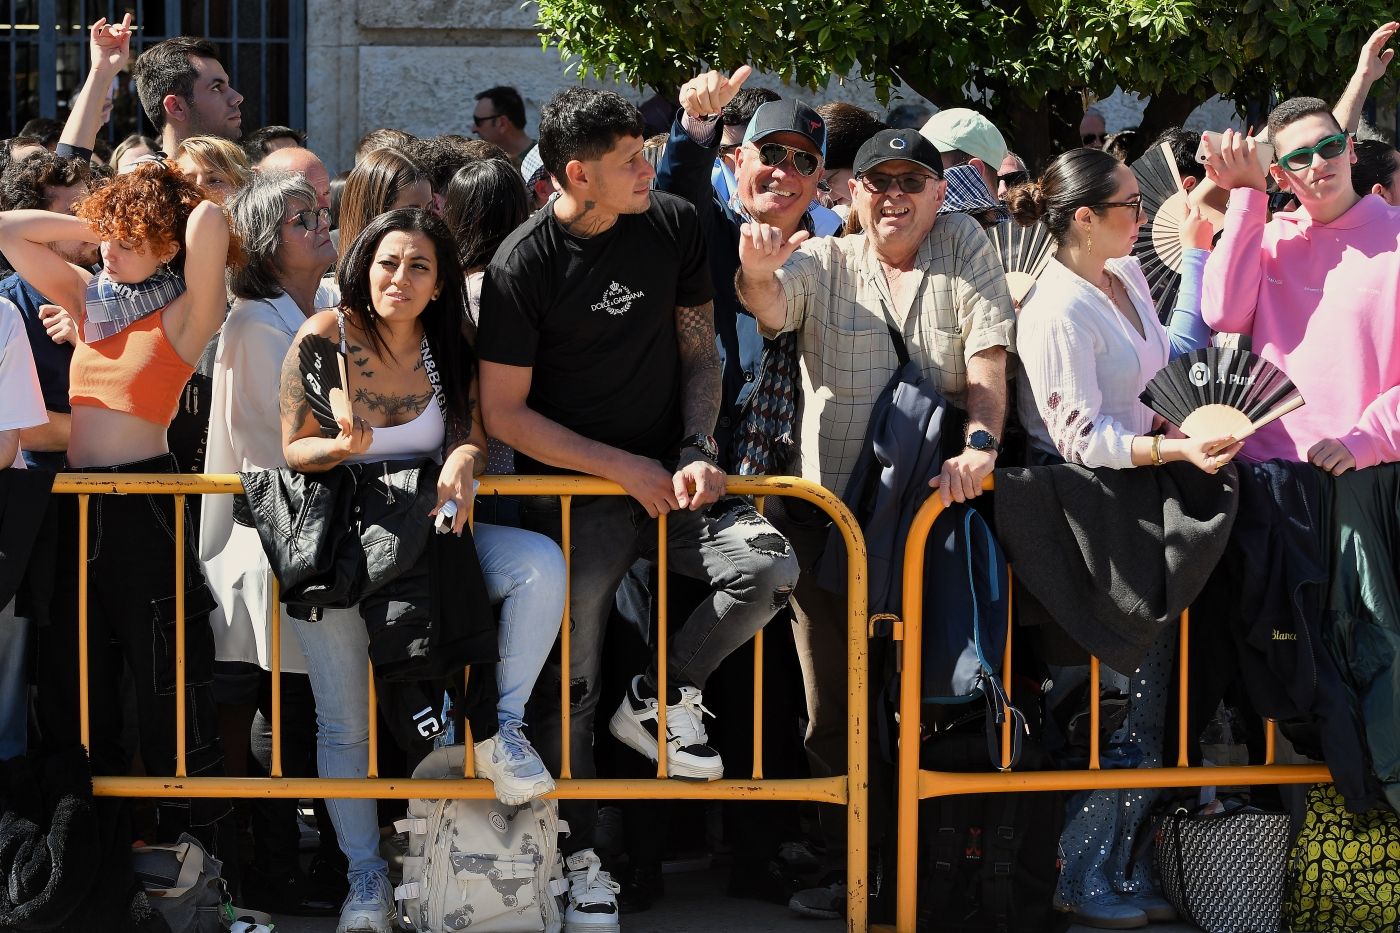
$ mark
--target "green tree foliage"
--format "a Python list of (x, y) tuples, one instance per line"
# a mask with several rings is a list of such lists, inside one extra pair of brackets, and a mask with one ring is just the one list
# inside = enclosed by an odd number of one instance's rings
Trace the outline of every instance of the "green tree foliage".
[(901, 83), (944, 106), (971, 105), (987, 112), (1019, 140), (1057, 136), (1060, 145), (1073, 144), (1082, 91), (1106, 96), (1116, 86), (1154, 97), (1141, 129), (1147, 134), (1183, 119), (1194, 106), (1217, 92), (1238, 104), (1301, 93), (1333, 98), (1349, 79), (1362, 42), (1394, 12), (1381, 0), (882, 0), (859, 2), (832, 0), (676, 0), (665, 5), (624, 0), (538, 0), (542, 41), (578, 58), (581, 72), (671, 90), (705, 67), (733, 68), (744, 61), (807, 88), (822, 88), (830, 75), (858, 74), (884, 95)]

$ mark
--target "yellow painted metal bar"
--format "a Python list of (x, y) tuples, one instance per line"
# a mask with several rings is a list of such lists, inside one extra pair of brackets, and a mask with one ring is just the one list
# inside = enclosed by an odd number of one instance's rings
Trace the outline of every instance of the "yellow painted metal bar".
[(566, 564), (564, 617), (562, 621), (560, 639), (560, 685), (561, 725), (560, 732), (561, 752), (560, 781), (572, 779), (571, 756), (571, 736), (570, 729), (572, 678), (571, 665), (571, 620), (572, 572), (571, 519), (572, 495), (560, 495), (562, 549)]
[[(474, 742), (469, 719), (464, 715), (462, 716), (463, 728), (464, 758), (464, 777), (475, 777)], [(470, 667), (466, 667), (463, 673), (463, 703), (465, 707), (467, 693), (470, 677)]]
[(1177, 767), (1189, 767), (1188, 743), (1189, 729), (1189, 653), (1190, 621), (1189, 609), (1183, 611), (1180, 618), (1179, 647), (1179, 701), (1178, 746)]
[(1270, 765), (1274, 764), (1276, 760), (1277, 725), (1274, 720), (1270, 719), (1266, 721), (1266, 737), (1265, 764)]
[(1098, 658), (1091, 656), (1090, 661), (1089, 706), (1090, 716), (1089, 755), (1088, 764), (1089, 770), (1098, 770), (1100, 766), (1100, 750), (1099, 732), (1100, 728), (1101, 678), (1100, 662)]
[[(1002, 672), (1002, 682), (1008, 705), (1014, 704), (1013, 687), (1013, 614), (1014, 606), (1011, 574), (1008, 569), (1007, 614), (1007, 629)], [(1014, 728), (1013, 717), (1007, 714), (1002, 725), (1002, 751), (1002, 768), (1006, 769), (1012, 767), (1012, 729)]]
[(270, 777), (279, 778), (283, 776), (282, 748), (282, 721), (281, 654), (280, 643), (281, 637), (280, 584), (273, 575), (269, 600), (270, 622), (270, 637), (269, 653), (271, 665), (271, 693), (272, 743)]
[(78, 546), (78, 649), (80, 740), (92, 757), (90, 710), (90, 672), (88, 598), (88, 566), (87, 562), (89, 529), (89, 494), (78, 494), (78, 519), (79, 523)]
[[(318, 797), (353, 799), (394, 799), (454, 797), (491, 800), (495, 795), (491, 783), (483, 779), (305, 778), (149, 777), (93, 777), (94, 793), (99, 796), (153, 798), (263, 798), (276, 799)], [(711, 782), (667, 781), (620, 779), (561, 780), (548, 796), (558, 799), (705, 800), (772, 800), (805, 801), (838, 805), (847, 804), (846, 777), (754, 781), (725, 779)]]
[[(754, 671), (752, 745), (752, 778), (759, 781), (763, 776), (763, 752), (762, 748), (763, 736), (764, 670), (764, 630), (760, 629), (753, 638), (753, 667)], [(755, 510), (763, 516), (766, 503), (765, 497), (759, 495), (755, 500)]]
[(656, 682), (658, 709), (657, 732), (658, 753), (656, 762), (658, 779), (667, 779), (668, 739), (667, 719), (668, 685), (668, 576), (669, 568), (668, 525), (666, 513), (660, 513), (657, 518), (658, 554), (657, 566), (658, 584), (656, 600), (658, 612), (657, 623), (657, 673)]
[(175, 674), (176, 730), (176, 777), (183, 777), (187, 775), (186, 721), (187, 711), (186, 682), (185, 556), (185, 495), (177, 493), (174, 497), (175, 553), (175, 581), (176, 641)]
[(367, 711), (368, 715), (368, 756), (366, 777), (373, 779), (378, 777), (378, 732), (377, 699), (372, 661), (367, 661), (368, 697)]
[[(1140, 788), (1166, 788), (1222, 785), (1319, 783), (1332, 781), (1329, 770), (1323, 763), (1297, 765), (1256, 765), (1219, 767), (1153, 768), (1057, 771), (1032, 771), (967, 773), (920, 771), (915, 785), (919, 798), (939, 797), (964, 794), (1028, 791), (1065, 791)], [(907, 825), (901, 820), (901, 839)]]

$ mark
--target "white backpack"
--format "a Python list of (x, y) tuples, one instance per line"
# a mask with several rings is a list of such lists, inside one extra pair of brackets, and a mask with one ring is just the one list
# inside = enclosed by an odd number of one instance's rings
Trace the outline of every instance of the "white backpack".
[[(558, 845), (559, 834), (568, 830), (558, 817), (558, 806), (555, 800), (537, 800), (522, 806), (510, 806), (493, 799), (410, 799), (407, 819), (395, 822), (395, 830), (408, 833), (408, 855), (404, 858), (402, 883), (394, 891), (403, 928), (421, 933), (451, 933), (469, 929), (476, 933), (559, 933), (561, 924), (558, 896), (566, 891)], [(454, 779), (463, 776), (464, 747), (459, 745), (434, 750), (414, 771), (414, 779)]]

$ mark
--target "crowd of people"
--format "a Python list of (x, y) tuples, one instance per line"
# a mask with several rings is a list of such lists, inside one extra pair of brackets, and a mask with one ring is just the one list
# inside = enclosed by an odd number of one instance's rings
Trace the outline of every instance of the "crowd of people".
[[(520, 94), (499, 86), (475, 97), (470, 138), (375, 128), (360, 140), (353, 168), (333, 178), (301, 132), (283, 126), (242, 131), (239, 95), (208, 40), (174, 37), (130, 56), (131, 19), (92, 26), (88, 77), (63, 125), (5, 141), (0, 184), (0, 457), (13, 497), (19, 472), (280, 474), (289, 490), (341, 472), (389, 488), (407, 460), (424, 469), (426, 522), (468, 539), (490, 618), (494, 683), (453, 698), (448, 719), (470, 723), (477, 770), (504, 804), (523, 804), (553, 791), (566, 749), (571, 777), (639, 775), (659, 757), (658, 714), (665, 707), (667, 774), (700, 782), (748, 772), (753, 662), (740, 648), (767, 627), (766, 773), (774, 777), (846, 773), (847, 594), (827, 581), (830, 521), (797, 499), (770, 498), (764, 511), (726, 490), (726, 475), (807, 475), (850, 502), (897, 384), (919, 385), (943, 404), (941, 425), (903, 440), (930, 446), (922, 495), (988, 509), (983, 487), (995, 468), (1072, 465), (1104, 471), (1190, 471), (1229, 491), (1252, 463), (1279, 461), (1337, 477), (1400, 460), (1400, 176), (1393, 146), (1355, 137), (1367, 91), (1386, 69), (1394, 23), (1373, 34), (1342, 102), (1293, 97), (1273, 107), (1265, 134), (1163, 134), (1184, 190), (1179, 294), (1163, 312), (1134, 252), (1147, 216), (1139, 182), (1092, 109), (1079, 128), (1083, 142), (1034, 175), (988, 118), (969, 108), (939, 110), (913, 126), (837, 101), (816, 106), (748, 86), (749, 67), (692, 77), (661, 132), (620, 95), (576, 86), (550, 99), (531, 138)], [(304, 528), (269, 546), (267, 501), (247, 496), (205, 496), (179, 513), (168, 495), (95, 496), (89, 508), (85, 591), (93, 774), (175, 774), (175, 602), (183, 595), (187, 774), (244, 776), (268, 767), (274, 589)], [(338, 915), (340, 933), (387, 933), (393, 924), (394, 804), (345, 798), (319, 802), (320, 852), (302, 866), (296, 801), (194, 799), (127, 813), (132, 839), (171, 840), (188, 831), (223, 859), (240, 903), (281, 912)], [(389, 736), (372, 766), (369, 659), (407, 663), (423, 652), (384, 629), (440, 612), (446, 582), (434, 577), (390, 601), (308, 609), (284, 590), (280, 634), (282, 765), (288, 777), (407, 773), (446, 728), (407, 728), (381, 688)], [(75, 497), (54, 496), (52, 534), (24, 542), (30, 568), (0, 623), (0, 759), (78, 743), (79, 527)], [(564, 800), (567, 931), (608, 931), (659, 896), (665, 838), (692, 832), (668, 806)], [(1173, 917), (1137, 841), (1155, 791), (1076, 794), (1065, 809), (1055, 906), (1087, 925), (1126, 929)], [(732, 853), (731, 895), (777, 899), (812, 917), (841, 916), (842, 825), (794, 804), (724, 804), (722, 842)], [(1182, 437), (1139, 399), (1169, 360), (1238, 339), (1291, 377), (1308, 404), (1247, 436)], [(1106, 681), (1133, 695), (1122, 731), (1148, 766), (1162, 763), (1178, 635), (1169, 623), (1107, 661)], [(617, 482), (626, 496), (575, 497), (566, 517), (556, 496), (474, 498), (485, 474), (589, 474)], [(1053, 252), (1027, 295), (1014, 297), (988, 229), (1043, 224)], [(129, 67), (156, 137), (131, 136), (105, 158), (94, 153), (115, 75)], [(1054, 705), (1085, 689), (1087, 663), (1046, 649), (1045, 747), (1057, 748)], [(346, 405), (325, 415), (307, 384), (306, 360), (326, 345), (344, 355)], [(657, 517), (666, 516), (671, 631), (665, 658), (655, 655)], [(1393, 789), (1379, 765), (1343, 790)], [(187, 555), (184, 581), (169, 558), (182, 522)], [(559, 657), (561, 622), (569, 631), (568, 670)]]

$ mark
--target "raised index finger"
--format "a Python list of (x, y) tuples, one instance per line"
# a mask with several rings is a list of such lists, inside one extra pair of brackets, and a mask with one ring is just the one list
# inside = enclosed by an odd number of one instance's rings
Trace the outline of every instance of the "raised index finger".
[(728, 85), (731, 90), (738, 90), (752, 73), (753, 69), (747, 65), (742, 65), (733, 72), (728, 80)]

